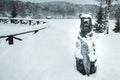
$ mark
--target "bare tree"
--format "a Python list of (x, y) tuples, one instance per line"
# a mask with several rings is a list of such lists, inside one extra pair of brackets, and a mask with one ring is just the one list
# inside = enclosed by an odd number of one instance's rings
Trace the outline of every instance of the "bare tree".
[(114, 0), (106, 0), (105, 15), (105, 29), (106, 27), (105, 31), (107, 31), (104, 33), (109, 34), (109, 22), (108, 24), (109, 20), (109, 17), (111, 5)]

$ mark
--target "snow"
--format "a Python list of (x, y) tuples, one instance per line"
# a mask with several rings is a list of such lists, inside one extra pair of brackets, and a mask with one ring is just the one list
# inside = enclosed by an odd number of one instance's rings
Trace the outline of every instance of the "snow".
[(92, 17), (91, 13), (87, 14), (85, 14), (81, 13), (80, 17), (83, 17), (88, 18), (88, 17), (92, 18)]
[(79, 4), (99, 4), (97, 1), (93, 0), (92, 0), (88, 2), (87, 0), (81, 1), (83, 0), (21, 0), (24, 1), (29, 1), (38, 3), (42, 2), (46, 2), (59, 1), (63, 1), (72, 3)]
[[(96, 50), (98, 54), (97, 67), (97, 73), (90, 76), (84, 76), (77, 71), (75, 65), (75, 60), (74, 55), (77, 38), (79, 34), (79, 30), (80, 20), (76, 19), (60, 19), (62, 20), (49, 19), (47, 25), (46, 23), (47, 28), (44, 30), (39, 31), (37, 34), (33, 35), (25, 34), (27, 35), (21, 35), (25, 37), (22, 42), (16, 41), (14, 45), (7, 45), (7, 43), (3, 40), (5, 39), (0, 39), (0, 80), (119, 80), (120, 76), (120, 67), (119, 69), (120, 63), (119, 65), (120, 57), (120, 50), (119, 48), (120, 34), (116, 34), (111, 31), (109, 35), (99, 34), (95, 34), (96, 39), (95, 40)], [(110, 30), (113, 29), (114, 23), (112, 20), (111, 23), (110, 21), (111, 26)], [(13, 25), (13, 27), (17, 27), (22, 30), (19, 26), (15, 25)], [(8, 28), (8, 33), (10, 29), (11, 28), (6, 27), (6, 29)], [(0, 31), (4, 28), (0, 27)], [(28, 26), (25, 30), (29, 28)]]
[[(34, 26), (23, 25), (17, 24), (19, 25), (11, 24), (0, 24), (1, 25), (0, 28), (1, 28), (0, 31), (0, 36), (12, 35), (20, 33), (29, 32), (27, 31), (35, 30), (45, 28), (48, 26), (46, 24), (42, 24)], [(19, 27), (19, 28), (18, 29), (18, 27)]]

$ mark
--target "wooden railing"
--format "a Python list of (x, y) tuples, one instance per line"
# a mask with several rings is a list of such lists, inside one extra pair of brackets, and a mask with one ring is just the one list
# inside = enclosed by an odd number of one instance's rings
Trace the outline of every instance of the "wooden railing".
[(23, 40), (17, 37), (14, 36), (25, 34), (29, 33), (34, 32), (33, 34), (35, 34), (39, 31), (47, 28), (48, 27), (43, 27), (45, 28), (37, 29), (33, 30), (24, 32), (14, 34), (2, 36), (0, 36), (0, 38), (6, 38), (6, 42), (7, 40), (9, 44), (10, 45), (14, 44), (14, 39), (16, 39), (20, 41), (21, 41)]
[[(17, 18), (12, 18), (4, 17), (0, 17), (0, 23), (7, 24), (22, 24), (31, 26), (36, 25), (43, 24), (47, 23), (44, 21), (39, 20), (41, 19), (31, 19)], [(18, 35), (26, 34), (29, 33), (34, 32), (34, 34), (41, 30), (46, 29), (46, 27), (38, 29), (36, 29), (29, 31), (24, 32), (24, 31), (20, 33), (21, 32), (14, 34), (6, 35), (0, 36), (0, 38), (7, 38), (6, 41), (8, 41), (9, 45), (15, 44), (14, 43), (14, 39), (16, 39), (22, 41), (22, 39), (15, 37)]]

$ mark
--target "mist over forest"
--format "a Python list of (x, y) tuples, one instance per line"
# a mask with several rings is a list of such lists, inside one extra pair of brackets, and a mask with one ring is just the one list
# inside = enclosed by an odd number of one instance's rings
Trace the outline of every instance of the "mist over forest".
[[(82, 13), (92, 13), (93, 17), (95, 17), (97, 12), (99, 8), (99, 5), (95, 5), (89, 4), (91, 5), (85, 4), (86, 5), (80, 4), (75, 4), (67, 2), (60, 1), (58, 2), (59, 1), (47, 2), (39, 3), (25, 2), (17, 0), (18, 1), (6, 0), (0, 0), (0, 17), (11, 17), (11, 14), (14, 9), (17, 15), (17, 17), (21, 18), (25, 18), (29, 17), (27, 18), (42, 19), (48, 17), (46, 16), (51, 16), (51, 18), (56, 19), (68, 19), (79, 18), (79, 14)], [(113, 19), (114, 19), (114, 15), (116, 10), (119, 6), (120, 5), (115, 5), (117, 4), (113, 5), (112, 6), (110, 13), (110, 18)]]

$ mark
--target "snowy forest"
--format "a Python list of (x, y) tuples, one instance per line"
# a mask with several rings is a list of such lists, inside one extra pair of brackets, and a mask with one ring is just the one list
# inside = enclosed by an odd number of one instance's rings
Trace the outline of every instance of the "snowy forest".
[[(91, 14), (95, 16), (94, 17), (96, 16), (96, 12), (98, 12), (99, 8), (99, 6), (98, 5), (94, 5), (84, 4), (86, 5), (81, 4), (77, 4), (66, 2), (61, 1), (57, 2), (58, 1), (47, 2), (39, 3), (25, 2), (17, 0), (16, 1), (10, 0), (0, 0), (0, 16), (3, 17), (11, 17), (13, 9), (16, 13), (16, 17), (20, 17), (24, 18), (28, 17), (36, 19), (36, 18), (40, 19), (48, 17), (46, 16), (51, 16), (51, 18), (56, 19), (67, 19), (78, 18), (79, 14), (82, 13), (93, 13)], [(114, 19), (114, 17), (116, 9), (118, 9), (118, 8), (120, 5), (116, 4), (114, 5), (112, 5), (110, 12), (110, 18), (113, 19)]]

